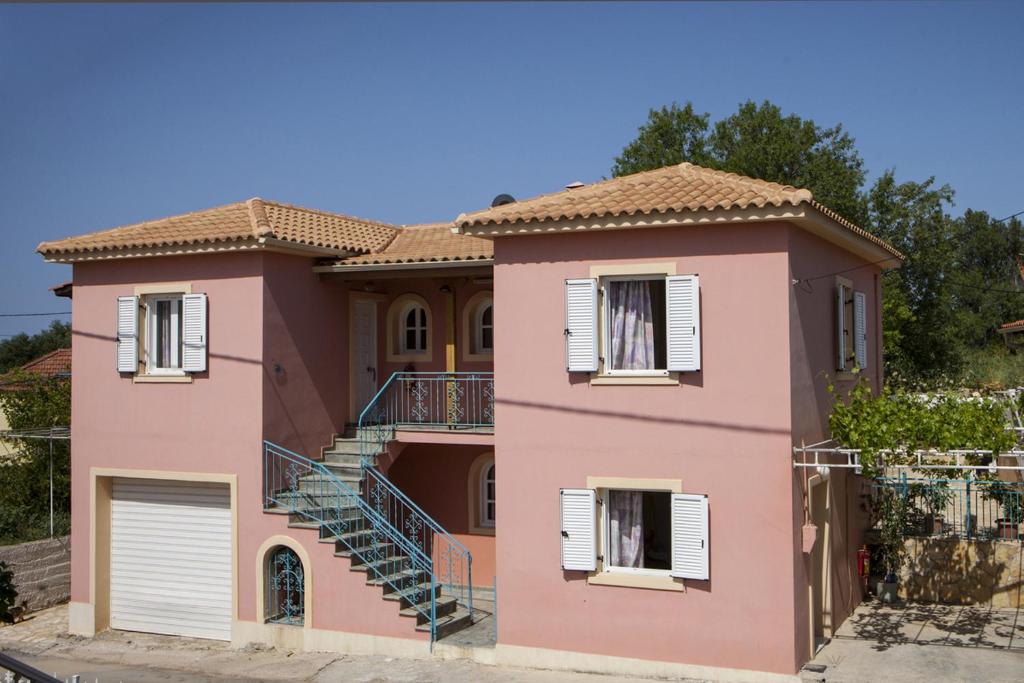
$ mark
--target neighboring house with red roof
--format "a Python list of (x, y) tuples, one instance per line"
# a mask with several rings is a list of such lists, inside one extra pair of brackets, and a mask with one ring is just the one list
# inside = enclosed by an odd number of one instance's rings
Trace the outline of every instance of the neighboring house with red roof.
[[(863, 378), (882, 386), (881, 271), (900, 264), (900, 252), (815, 201), (809, 191), (683, 164), (517, 201), (500, 194), (491, 207), (444, 222), (402, 227), (259, 199), (49, 242), (37, 248), (47, 261), (72, 264), (74, 334), (71, 633), (90, 636), (107, 628), (355, 653), (457, 657), (525, 666), (710, 679), (789, 681), (861, 599), (856, 563), (863, 483), (848, 470), (795, 475), (792, 447), (826, 439), (830, 401), (825, 376), (842, 389)], [(483, 648), (459, 640), (459, 632), (497, 618), (497, 643)]]
[[(65, 378), (70, 379), (71, 375), (72, 352), (70, 348), (61, 348), (48, 353), (25, 364), (16, 370), (0, 376), (0, 431), (6, 431), (10, 428), (6, 413), (2, 408), (2, 404), (5, 394), (23, 390), (31, 386), (32, 381), (42, 379)], [(17, 445), (0, 439), (0, 458), (15, 456), (18, 451)]]

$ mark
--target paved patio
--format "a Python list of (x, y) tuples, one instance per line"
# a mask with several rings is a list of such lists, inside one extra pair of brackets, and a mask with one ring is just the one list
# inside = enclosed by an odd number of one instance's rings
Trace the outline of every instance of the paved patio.
[(879, 680), (931, 683), (950, 681), (1005, 683), (1018, 683), (1024, 679), (1024, 609), (994, 609), (978, 606), (956, 606), (910, 603), (893, 605), (869, 602), (861, 605), (839, 629), (835, 636), (817, 655), (811, 665), (826, 666), (823, 672), (810, 671), (808, 666), (802, 674), (805, 680), (847, 683), (874, 682)]

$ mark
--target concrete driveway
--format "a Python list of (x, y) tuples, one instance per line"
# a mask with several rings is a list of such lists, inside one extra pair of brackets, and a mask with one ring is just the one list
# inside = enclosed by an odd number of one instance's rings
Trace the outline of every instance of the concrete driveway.
[(259, 647), (233, 649), (228, 643), (107, 630), (91, 639), (67, 635), (67, 606), (61, 606), (36, 613), (22, 623), (0, 628), (0, 649), (45, 671), (58, 673), (62, 677), (80, 673), (82, 683), (156, 683), (279, 683), (285, 681), (307, 681), (313, 683), (499, 683), (638, 683), (645, 679), (488, 666), (465, 660), (401, 659), (378, 656), (345, 656), (328, 653), (295, 652)]
[[(1024, 609), (995, 610), (988, 607), (932, 605), (909, 603), (893, 606), (872, 602), (862, 604), (840, 628), (835, 636), (819, 653), (802, 675), (805, 680), (833, 683), (873, 683), (877, 681), (936, 683), (956, 682), (1019, 683), (1024, 680)], [(823, 665), (825, 671), (819, 672), (809, 670)]]

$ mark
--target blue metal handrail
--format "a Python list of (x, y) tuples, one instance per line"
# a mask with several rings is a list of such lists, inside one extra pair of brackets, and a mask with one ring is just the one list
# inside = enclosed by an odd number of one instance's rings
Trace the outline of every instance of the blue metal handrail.
[[(278, 506), (319, 524), (326, 529), (366, 566), (368, 571), (391, 587), (416, 611), (429, 620), (431, 643), (437, 636), (436, 604), (438, 586), (432, 556), (424, 552), (363, 499), (357, 491), (338, 478), (324, 465), (269, 441), (264, 441), (264, 509)], [(418, 572), (425, 572), (429, 577), (429, 599), (425, 602)], [(388, 543), (393, 544), (405, 557), (391, 557), (385, 548)], [(362, 545), (357, 539), (369, 536), (369, 545)], [(403, 566), (406, 558), (412, 569)]]
[(437, 582), (448, 590), (472, 612), (472, 556), (469, 550), (373, 466), (374, 457), (384, 451), (399, 426), (461, 428), (494, 426), (494, 377), (492, 372), (397, 372), (392, 374), (359, 415), (357, 432), (367, 493), (380, 514), (394, 527), (402, 531), (406, 538), (434, 560)]

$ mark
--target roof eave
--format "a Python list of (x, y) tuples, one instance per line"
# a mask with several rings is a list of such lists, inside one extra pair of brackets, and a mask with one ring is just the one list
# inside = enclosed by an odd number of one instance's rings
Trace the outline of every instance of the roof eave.
[(70, 263), (156, 257), (265, 251), (310, 257), (332, 257), (341, 258), (354, 255), (355, 252), (335, 248), (315, 246), (267, 237), (255, 238), (249, 239), (142, 247), (70, 251), (63, 251), (55, 253), (45, 253), (42, 249), (42, 244), (37, 250), (48, 263)]
[(879, 265), (883, 269), (899, 267), (903, 255), (857, 232), (806, 202), (795, 204), (786, 203), (779, 205), (749, 206), (745, 208), (720, 208), (597, 216), (584, 218), (475, 225), (457, 225), (461, 234), (487, 238), (504, 237), (529, 234), (569, 234), (579, 232), (729, 224), (738, 223), (788, 221), (796, 224), (819, 236)]

